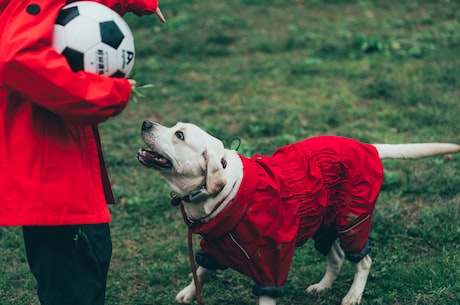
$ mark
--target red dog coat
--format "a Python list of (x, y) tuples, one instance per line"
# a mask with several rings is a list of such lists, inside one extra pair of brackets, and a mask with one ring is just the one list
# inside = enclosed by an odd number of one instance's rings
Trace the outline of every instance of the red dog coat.
[(216, 217), (205, 223), (190, 222), (184, 214), (184, 218), (191, 231), (202, 236), (201, 247), (206, 255), (215, 259), (219, 264), (236, 270), (252, 278), (259, 286), (282, 287), (286, 281), (295, 247), (304, 244), (309, 238), (321, 239), (323, 234), (316, 234), (324, 228), (333, 229), (334, 237), (338, 236), (345, 253), (358, 253), (365, 247), (369, 234), (371, 218), (383, 179), (383, 168), (377, 151), (374, 146), (343, 137), (321, 136), (312, 138), (280, 148), (271, 157), (258, 155), (251, 158), (240, 156), (243, 163), (244, 176), (237, 196)]

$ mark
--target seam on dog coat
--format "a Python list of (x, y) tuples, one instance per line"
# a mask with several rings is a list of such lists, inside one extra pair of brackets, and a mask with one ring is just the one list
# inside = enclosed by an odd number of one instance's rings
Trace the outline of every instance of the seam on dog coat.
[(286, 282), (295, 246), (301, 246), (316, 233), (320, 227), (326, 226), (334, 229), (345, 251), (351, 253), (356, 253), (364, 248), (368, 239), (371, 217), (383, 178), (383, 168), (376, 149), (372, 145), (364, 144), (352, 139), (332, 136), (319, 136), (280, 148), (271, 157), (258, 155), (248, 158), (240, 156), (243, 163), (244, 176), (238, 194), (216, 217), (205, 223), (190, 222), (183, 211), (184, 220), (193, 232), (202, 236), (201, 249), (222, 265), (232, 268), (250, 277), (259, 285), (281, 287)]

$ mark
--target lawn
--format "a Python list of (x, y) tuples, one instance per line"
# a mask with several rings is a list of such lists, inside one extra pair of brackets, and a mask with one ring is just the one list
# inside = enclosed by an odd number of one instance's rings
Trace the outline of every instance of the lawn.
[[(278, 147), (310, 136), (327, 134), (351, 137), (370, 143), (384, 142), (393, 143), (432, 141), (460, 143), (460, 56), (460, 5), (458, 1), (284, 0), (198, 1), (163, 0), (160, 5), (168, 21), (164, 26), (153, 17), (125, 16), (136, 38), (136, 61), (133, 76), (140, 86), (152, 83), (153, 88), (138, 89), (146, 96), (131, 102), (124, 113), (100, 125), (105, 155), (118, 205), (111, 206), (114, 249), (107, 289), (107, 305), (173, 305), (175, 294), (191, 280), (187, 248), (187, 231), (178, 208), (170, 205), (169, 188), (158, 174), (141, 166), (135, 159), (137, 149), (143, 145), (139, 132), (142, 120), (151, 119), (167, 125), (180, 121), (194, 122), (224, 141), (227, 147), (235, 148), (234, 137), (241, 140), (240, 152), (248, 156), (257, 153), (270, 154)], [(371, 254), (374, 260), (362, 304), (398, 304), (460, 304), (460, 155), (408, 161), (384, 161), (386, 178), (374, 215), (372, 233), (373, 248)], [(278, 304), (291, 305), (310, 304), (314, 305), (339, 304), (351, 284), (354, 270), (350, 263), (345, 263), (339, 279), (327, 293), (308, 295), (304, 288), (320, 279), (325, 269), (324, 259), (308, 243), (296, 252), (287, 285), (289, 292)], [(0, 305), (38, 305), (34, 281), (27, 267), (20, 228), (0, 228)], [(204, 304), (235, 305), (257, 304), (251, 292), (252, 281), (232, 270), (225, 270), (203, 289)]]

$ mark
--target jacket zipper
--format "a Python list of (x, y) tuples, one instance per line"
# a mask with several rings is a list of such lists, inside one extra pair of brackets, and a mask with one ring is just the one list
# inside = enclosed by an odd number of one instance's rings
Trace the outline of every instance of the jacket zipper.
[(250, 260), (251, 259), (247, 252), (244, 249), (235, 239), (231, 233), (230, 232), (228, 233), (231, 239), (237, 247), (241, 250), (248, 260)]

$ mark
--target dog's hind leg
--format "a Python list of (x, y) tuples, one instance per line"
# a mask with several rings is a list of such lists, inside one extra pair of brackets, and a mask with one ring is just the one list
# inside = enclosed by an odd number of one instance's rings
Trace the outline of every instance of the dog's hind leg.
[(368, 276), (372, 264), (372, 260), (369, 255), (367, 255), (356, 264), (356, 270), (353, 282), (351, 287), (349, 291), (342, 301), (342, 305), (346, 305), (359, 304), (361, 300)]
[(259, 299), (258, 305), (276, 305), (276, 299), (272, 298), (268, 296), (260, 296)]
[[(196, 288), (194, 280), (192, 280), (192, 282), (186, 287), (179, 292), (176, 297), (176, 302), (182, 304), (189, 304), (195, 299), (196, 295)], [(204, 283), (211, 275), (215, 273), (215, 271), (213, 270), (209, 270), (203, 267), (199, 266), (197, 269), (197, 275), (199, 283), (200, 283), (201, 287)]]
[(309, 293), (319, 292), (324, 290), (330, 288), (337, 277), (340, 271), (345, 256), (344, 252), (341, 248), (338, 241), (335, 241), (332, 245), (331, 249), (326, 257), (327, 263), (327, 268), (325, 273), (323, 277), (320, 282), (309, 286), (306, 291)]

